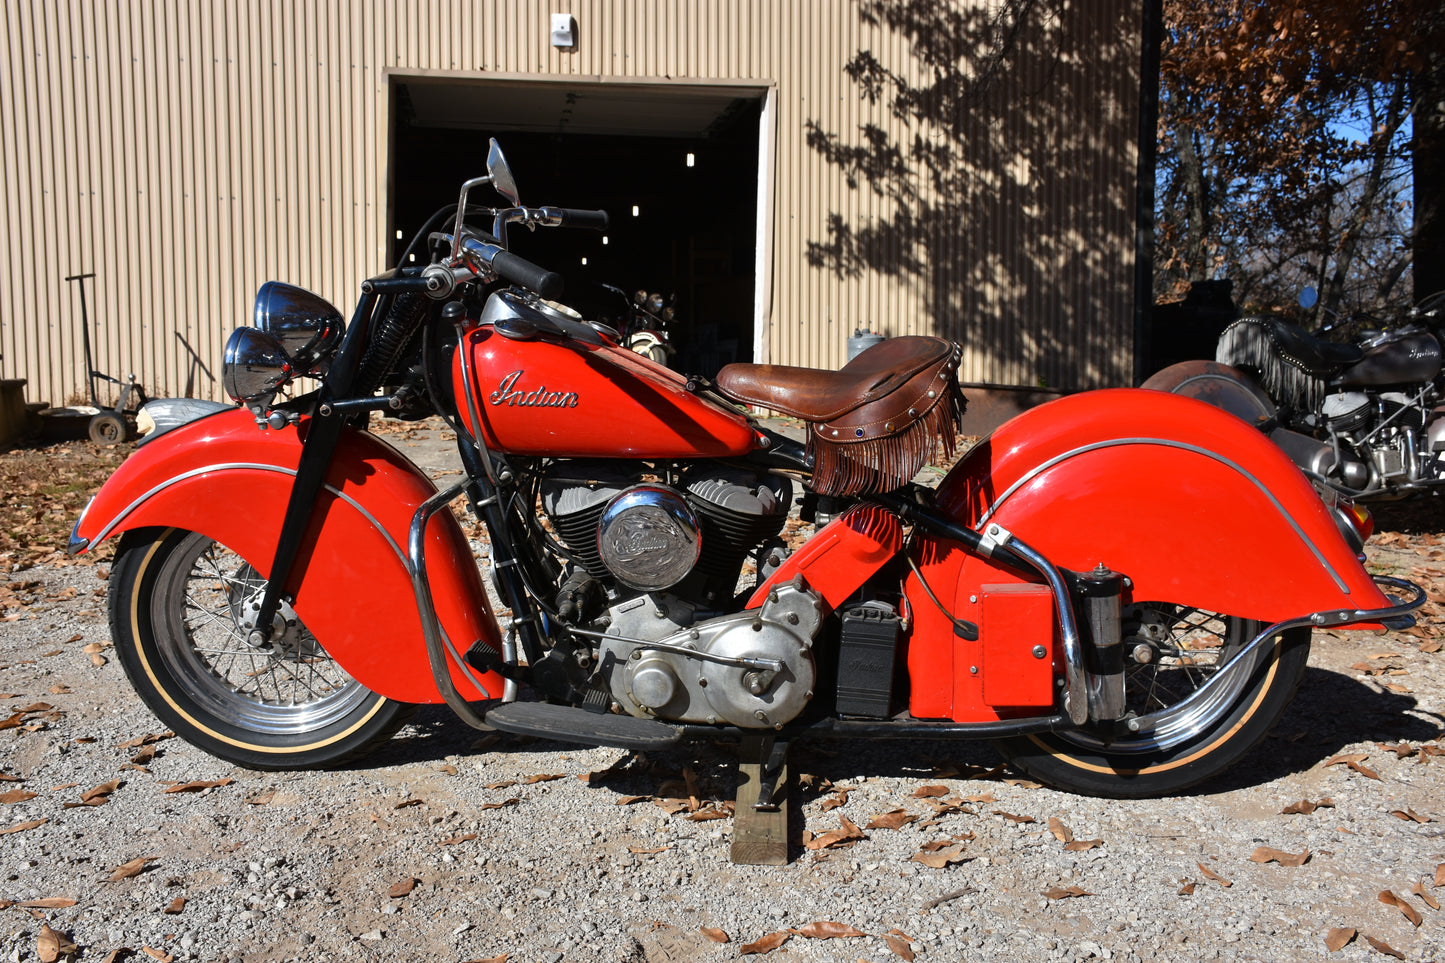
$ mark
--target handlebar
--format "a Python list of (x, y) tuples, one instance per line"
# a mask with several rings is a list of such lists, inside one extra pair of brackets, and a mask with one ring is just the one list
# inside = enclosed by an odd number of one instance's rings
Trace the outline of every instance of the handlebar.
[(561, 275), (547, 270), (517, 255), (498, 249), (491, 257), (490, 264), (491, 270), (500, 277), (534, 291), (545, 298), (556, 299), (563, 293), (564, 281)]
[(539, 208), (543, 223), (547, 226), (605, 231), (609, 225), (609, 214), (604, 210), (592, 210), (550, 207)]

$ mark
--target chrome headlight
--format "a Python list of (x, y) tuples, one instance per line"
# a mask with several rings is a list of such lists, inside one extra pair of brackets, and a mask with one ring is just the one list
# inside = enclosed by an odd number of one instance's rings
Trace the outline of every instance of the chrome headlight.
[(232, 333), (226, 345), (223, 364), (223, 383), (226, 391), (232, 398), (249, 406), (266, 404), (274, 394), (288, 383), (297, 373), (287, 353), (275, 336), (253, 328), (239, 328)]
[(288, 357), (296, 375), (319, 377), (324, 373), (344, 331), (344, 321), (339, 311), (323, 298), (293, 285), (272, 281), (262, 285), (258, 292), (254, 309), (254, 324), (257, 329), (274, 337)]

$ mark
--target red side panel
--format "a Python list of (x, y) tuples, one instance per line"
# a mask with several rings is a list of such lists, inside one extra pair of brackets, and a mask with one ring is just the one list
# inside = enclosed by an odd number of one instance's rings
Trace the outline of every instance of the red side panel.
[[(1010, 421), (970, 451), (939, 487), (938, 507), (967, 525), (997, 522), (1063, 568), (1086, 571), (1102, 564), (1129, 577), (1125, 600), (1175, 602), (1271, 622), (1330, 609), (1368, 609), (1388, 604), (1353, 555), (1328, 511), (1299, 470), (1267, 438), (1237, 418), (1193, 399), (1158, 392), (1121, 389), (1079, 394), (1036, 408)], [(958, 665), (976, 657), (911, 578), (906, 589), (916, 617), (909, 658), (915, 716), (994, 719), (1000, 714), (963, 687), (946, 693), (938, 677), (958, 678)], [(927, 583), (949, 610), (971, 620), (969, 600), (987, 584), (1026, 581), (1018, 574), (966, 555), (960, 545), (915, 537), (913, 552)]]
[[(403, 558), (413, 511), (437, 489), (407, 458), (369, 434), (347, 430), (336, 453), (301, 556), (306, 566), (293, 580), (296, 611), (326, 649), (359, 682), (382, 695), (408, 702), (441, 702), (430, 671), (407, 568)], [(237, 409), (181, 427), (139, 448), (103, 486), (85, 512), (75, 535), (95, 542), (119, 531), (150, 526), (170, 526), (201, 532), (234, 549), (263, 574), (272, 561), (306, 426), (261, 430), (247, 411)], [(444, 631), (460, 654), (479, 638), (500, 650), (500, 639), (468, 542), (450, 512), (434, 514), (427, 531), (426, 555), (435, 601)], [(494, 675), (483, 677), (484, 695), (453, 666), (453, 679), (464, 698), (479, 699), (500, 694), (502, 680)]]
[(741, 412), (728, 409), (687, 391), (682, 376), (627, 349), (611, 345), (589, 345), (578, 341), (514, 340), (497, 334), (489, 324), (469, 330), (454, 362), (453, 385), (467, 427), (474, 428), (460, 361), (464, 351), (470, 360), (474, 394), (484, 440), (493, 449), (515, 454), (557, 457), (660, 458), (724, 457), (744, 454), (756, 448), (757, 436)]
[(813, 536), (758, 588), (747, 604), (749, 609), (761, 606), (774, 585), (785, 584), (799, 574), (834, 610), (850, 597), (857, 588), (902, 548), (902, 527), (898, 517), (875, 505), (858, 505), (827, 525)]
[[(983, 650), (980, 671), (983, 702), (991, 706), (1010, 706), (1049, 707), (1054, 701), (1053, 655), (1055, 647), (1056, 623), (1053, 595), (1047, 586), (1028, 584), (990, 584), (981, 586), (982, 614), (980, 638)], [(971, 685), (970, 681), (956, 680), (955, 689)]]

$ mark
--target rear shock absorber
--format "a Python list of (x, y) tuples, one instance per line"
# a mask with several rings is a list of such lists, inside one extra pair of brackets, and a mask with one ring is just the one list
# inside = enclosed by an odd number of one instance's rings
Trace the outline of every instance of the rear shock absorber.
[(1120, 719), (1125, 713), (1124, 668), (1121, 622), (1121, 598), (1124, 580), (1122, 575), (1112, 571), (1101, 563), (1093, 571), (1075, 574), (1072, 579), (1074, 589), (1080, 599), (1084, 626), (1090, 644), (1087, 651), (1089, 718), (1099, 723)]

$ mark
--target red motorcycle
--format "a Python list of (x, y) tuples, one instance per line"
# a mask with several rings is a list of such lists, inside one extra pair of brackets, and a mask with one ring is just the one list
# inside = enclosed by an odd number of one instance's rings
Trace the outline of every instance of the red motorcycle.
[[(626, 348), (616, 332), (560, 306), (560, 278), (507, 251), (513, 227), (605, 228), (606, 213), (523, 205), (495, 141), (487, 167), (418, 237), (434, 251), (428, 266), (399, 268), (366, 281), (349, 325), (321, 298), (272, 282), (259, 295), (254, 326), (236, 330), (226, 349), (225, 385), (241, 405), (149, 405), (155, 428), (93, 499), (74, 528), (74, 552), (119, 536), (108, 601), (115, 648), (138, 693), (167, 726), (210, 753), (243, 766), (272, 769), (330, 766), (361, 756), (391, 736), (419, 704), (445, 702), (470, 725), (582, 743), (647, 749), (727, 733), (749, 736), (773, 773), (792, 739), (960, 738), (993, 740), (1020, 769), (1059, 788), (1107, 796), (1170, 794), (1228, 767), (1264, 735), (1297, 689), (1315, 626), (1403, 627), (1424, 593), (1412, 583), (1366, 574), (1359, 561), (1369, 515), (1324, 503), (1285, 455), (1250, 425), (1194, 399), (1120, 388), (1069, 396), (1013, 419), (966, 453), (935, 491), (910, 482), (934, 451), (953, 452), (961, 407), (958, 346), (934, 337), (898, 337), (869, 348), (839, 371), (733, 363), (711, 380), (680, 375)], [(366, 427), (375, 412), (441, 415), (456, 432), (464, 479), (444, 490)], [(448, 506), (464, 495), (488, 534), (481, 551), (505, 612), (494, 613), (472, 545)], [(747, 404), (805, 421), (807, 442), (792, 441), (748, 416)], [(797, 492), (815, 534), (792, 548), (780, 537)], [(488, 184), (507, 200), (501, 209), (469, 208), (468, 192)], [(286, 396), (299, 377), (320, 379), (315, 391)], [(485, 232), (466, 223), (482, 209)]]

